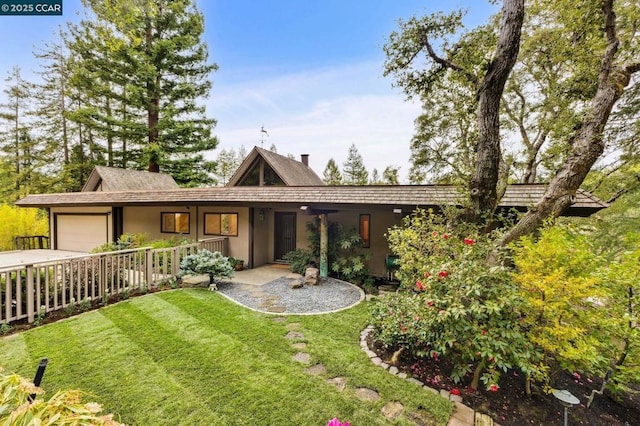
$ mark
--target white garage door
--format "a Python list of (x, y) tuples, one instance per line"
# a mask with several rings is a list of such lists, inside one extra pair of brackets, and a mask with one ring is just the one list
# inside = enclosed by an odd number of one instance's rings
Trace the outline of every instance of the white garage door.
[(108, 242), (108, 218), (110, 217), (105, 214), (55, 214), (56, 226), (56, 249), (63, 250), (89, 252), (94, 248)]

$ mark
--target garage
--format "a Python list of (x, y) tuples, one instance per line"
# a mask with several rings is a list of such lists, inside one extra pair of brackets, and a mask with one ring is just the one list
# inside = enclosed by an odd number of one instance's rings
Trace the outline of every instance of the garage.
[(109, 215), (105, 213), (54, 213), (55, 250), (63, 250), (85, 252), (89, 252), (96, 247), (109, 242)]

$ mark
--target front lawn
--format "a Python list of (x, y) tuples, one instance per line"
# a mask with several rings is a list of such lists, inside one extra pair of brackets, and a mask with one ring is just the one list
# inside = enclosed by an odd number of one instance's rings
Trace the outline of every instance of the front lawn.
[[(367, 303), (363, 303), (352, 309), (331, 315), (287, 317), (285, 322), (275, 322), (272, 316), (259, 314), (235, 305), (216, 293), (198, 289), (188, 289), (151, 294), (0, 339), (0, 366), (31, 379), (41, 357), (50, 358), (42, 386), (50, 396), (58, 389), (78, 388), (91, 394), (86, 398), (103, 404), (106, 412), (113, 412), (121, 421), (131, 425), (187, 424), (192, 425), (324, 425), (335, 416), (354, 425), (415, 424), (406, 417), (421, 409), (429, 411), (438, 424), (445, 424), (451, 412), (450, 403), (373, 365), (359, 346), (359, 334), (369, 319)], [(310, 366), (321, 362), (328, 372), (318, 377), (304, 372), (308, 366), (291, 359), (299, 350), (292, 347), (295, 342), (307, 342), (306, 352), (311, 355)], [(394, 423), (381, 416), (381, 408), (391, 401), (400, 401), (405, 407), (403, 415)], [(378, 391), (381, 397), (377, 402), (363, 402), (354, 395), (359, 386)], [(342, 392), (325, 380), (338, 376), (347, 378), (347, 388)], [(301, 340), (289, 340), (284, 337), (293, 328), (305, 335)]]

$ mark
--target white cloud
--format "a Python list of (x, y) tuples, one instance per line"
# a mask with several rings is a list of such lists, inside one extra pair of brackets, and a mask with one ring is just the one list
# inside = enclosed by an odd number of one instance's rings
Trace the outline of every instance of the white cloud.
[(321, 176), (328, 160), (332, 157), (340, 167), (346, 159), (349, 146), (354, 142), (370, 173), (375, 167), (381, 173), (384, 168), (390, 165), (401, 167), (401, 179), (405, 181), (409, 166), (409, 143), (414, 130), (413, 122), (420, 112), (419, 105), (407, 101), (399, 91), (392, 88), (389, 80), (382, 79), (378, 64), (365, 63), (354, 65), (324, 69), (260, 80), (224, 84), (224, 76), (218, 80), (208, 104), (208, 112), (219, 121), (215, 132), (221, 140), (219, 148), (237, 148), (243, 145), (249, 150), (260, 143), (260, 128), (263, 124), (269, 133), (264, 142), (264, 147), (268, 148), (274, 143), (280, 155), (292, 154), (298, 158), (301, 153), (310, 154), (310, 166)]

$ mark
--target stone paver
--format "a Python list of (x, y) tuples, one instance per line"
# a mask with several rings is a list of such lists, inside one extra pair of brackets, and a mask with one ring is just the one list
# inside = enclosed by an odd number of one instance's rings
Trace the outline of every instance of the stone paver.
[(388, 372), (394, 375), (397, 375), (399, 373), (399, 369), (397, 367), (393, 366), (391, 366), (388, 371), (390, 371)]
[(299, 340), (304, 339), (304, 334), (298, 331), (290, 331), (284, 336), (286, 339), (293, 340)]
[[(454, 402), (455, 407), (452, 419), (456, 419), (463, 423), (459, 423), (461, 424), (470, 425), (474, 425), (475, 421), (475, 414), (474, 410), (467, 406), (459, 402)], [(448, 424), (451, 425), (451, 423)]]
[(307, 344), (303, 342), (292, 343), (292, 347), (299, 350), (303, 350), (307, 349)]
[(401, 403), (396, 401), (393, 401), (386, 404), (381, 410), (383, 416), (390, 420), (394, 420), (398, 418), (402, 413), (404, 411), (404, 407)]
[(310, 367), (306, 369), (305, 370), (306, 373), (313, 375), (323, 375), (327, 373), (326, 367), (324, 365), (320, 364), (316, 364), (316, 365)]
[(301, 326), (301, 324), (299, 323), (289, 323), (285, 326), (288, 331), (293, 331), (298, 330)]
[(476, 413), (475, 416), (475, 426), (494, 426), (494, 424), (493, 419), (489, 416), (485, 414), (480, 413)]
[(380, 399), (380, 395), (375, 391), (370, 389), (364, 388), (357, 388), (355, 392), (356, 397), (364, 401), (369, 401), (373, 402), (378, 400)]
[(417, 426), (435, 426), (438, 424), (433, 417), (425, 410), (421, 410), (423, 409), (410, 413), (406, 416)]
[(342, 377), (336, 377), (327, 380), (327, 383), (331, 384), (337, 387), (339, 391), (343, 392), (346, 387), (346, 379)]
[(288, 320), (284, 317), (276, 317), (272, 318), (272, 321), (278, 323), (283, 323), (287, 321)]
[(271, 313), (282, 313), (286, 311), (286, 307), (285, 306), (277, 305), (272, 305), (274, 306), (267, 307), (267, 311)]
[(306, 364), (310, 363), (311, 359), (311, 358), (310, 354), (302, 352), (298, 352), (291, 358), (296, 361), (301, 363)]

